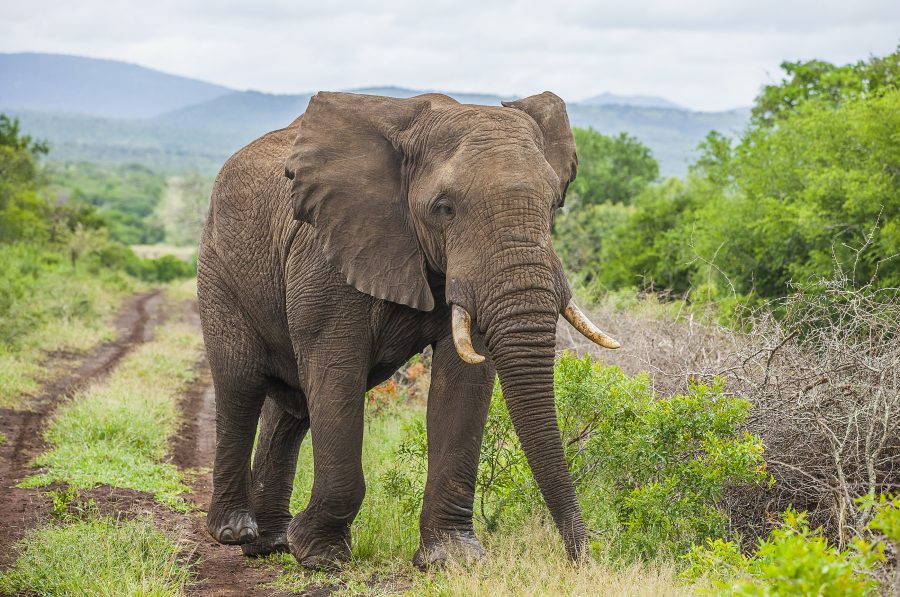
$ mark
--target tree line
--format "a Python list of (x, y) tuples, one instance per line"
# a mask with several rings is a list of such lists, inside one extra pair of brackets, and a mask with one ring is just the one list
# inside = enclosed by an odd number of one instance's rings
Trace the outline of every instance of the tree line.
[(641, 142), (626, 136), (608, 137), (594, 131), (575, 131), (581, 165), (566, 206), (554, 222), (555, 244), (567, 267), (597, 294), (620, 289), (667, 291), (694, 300), (744, 303), (785, 296), (790, 285), (838, 272), (856, 284), (891, 288), (900, 283), (900, 49), (889, 55), (840, 66), (821, 61), (783, 62), (783, 80), (763, 89), (754, 104), (751, 121), (736, 141), (715, 130), (706, 137), (686, 178), (657, 181), (657, 164)]

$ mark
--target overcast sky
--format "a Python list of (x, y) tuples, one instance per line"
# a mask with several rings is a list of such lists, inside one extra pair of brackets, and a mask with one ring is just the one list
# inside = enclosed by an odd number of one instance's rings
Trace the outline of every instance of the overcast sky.
[(693, 109), (716, 110), (749, 105), (763, 84), (778, 79), (780, 61), (817, 58), (843, 63), (892, 52), (900, 41), (900, 0), (736, 1), (717, 0), (523, 1), (491, 2), (484, 0), (355, 0), (308, 2), (301, 0), (76, 0), (0, 0), (0, 52), (55, 52), (123, 60), (240, 89), (283, 93), (391, 84), (422, 89), (493, 92), (503, 95), (525, 95), (549, 89), (572, 102), (599, 93), (658, 95)]

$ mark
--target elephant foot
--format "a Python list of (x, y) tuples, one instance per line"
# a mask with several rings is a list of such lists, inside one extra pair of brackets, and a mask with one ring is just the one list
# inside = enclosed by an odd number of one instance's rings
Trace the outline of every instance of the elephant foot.
[(474, 563), (485, 557), (486, 553), (482, 545), (473, 532), (464, 532), (454, 531), (446, 534), (436, 536), (429, 541), (423, 541), (413, 557), (413, 564), (420, 569), (425, 569), (431, 566), (440, 566), (450, 562)]
[(278, 516), (257, 512), (256, 517), (258, 528), (258, 537), (250, 543), (244, 544), (241, 547), (243, 554), (248, 557), (261, 557), (276, 553), (287, 553), (289, 550), (287, 536), (287, 531), (291, 518), (289, 514)]
[(257, 525), (251, 513), (247, 510), (235, 510), (219, 514), (212, 507), (207, 516), (207, 529), (210, 535), (219, 543), (229, 545), (241, 545), (250, 543), (256, 540), (259, 535)]
[(244, 556), (253, 558), (265, 556), (276, 553), (287, 553), (289, 549), (286, 532), (282, 531), (278, 533), (273, 534), (262, 531), (257, 539), (252, 542), (241, 545), (242, 552)]
[(349, 529), (345, 532), (334, 536), (313, 532), (312, 528), (305, 528), (296, 518), (288, 530), (287, 539), (290, 552), (303, 567), (310, 569), (332, 571), (338, 570), (351, 556)]

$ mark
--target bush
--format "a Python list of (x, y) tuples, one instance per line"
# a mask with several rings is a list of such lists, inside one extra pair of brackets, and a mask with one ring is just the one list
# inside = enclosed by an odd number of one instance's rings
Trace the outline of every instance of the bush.
[[(663, 398), (652, 393), (646, 375), (629, 377), (618, 369), (566, 354), (560, 356), (555, 375), (556, 397), (560, 427), (568, 461), (589, 527), (607, 541), (602, 544), (615, 559), (644, 559), (685, 552), (693, 542), (726, 535), (727, 520), (719, 504), (725, 487), (765, 481), (761, 441), (739, 430), (747, 416), (748, 402), (725, 395), (722, 383), (692, 385), (686, 394)], [(476, 513), (479, 522), (489, 531), (501, 524), (519, 524), (543, 504), (506, 410), (501, 390), (496, 385), (483, 441), (477, 482)], [(425, 428), (421, 423), (409, 428), (387, 482), (393, 494), (412, 512), (422, 501), (421, 473), (428, 466)]]
[(900, 295), (898, 291), (871, 287), (856, 288), (838, 271), (834, 278), (795, 285), (791, 296), (767, 305), (751, 316), (752, 327), (734, 356), (730, 375), (731, 383), (754, 404), (748, 427), (765, 442), (769, 469), (777, 482), (770, 491), (746, 490), (729, 498), (732, 520), (748, 538), (764, 536), (768, 532), (767, 519), (791, 506), (809, 512), (810, 521), (840, 547), (865, 534), (872, 510), (854, 507), (857, 498), (896, 490), (897, 464), (900, 460), (900, 335), (896, 324), (900, 319)]
[(784, 513), (782, 524), (749, 555), (742, 555), (736, 543), (719, 540), (708, 540), (704, 546), (695, 546), (687, 556), (688, 567), (684, 576), (696, 580), (705, 578), (713, 584), (716, 594), (737, 595), (856, 596), (876, 593), (879, 584), (873, 575), (874, 567), (884, 559), (884, 544), (857, 539), (847, 549), (841, 550), (831, 545), (818, 529), (811, 531), (805, 514), (789, 509)]

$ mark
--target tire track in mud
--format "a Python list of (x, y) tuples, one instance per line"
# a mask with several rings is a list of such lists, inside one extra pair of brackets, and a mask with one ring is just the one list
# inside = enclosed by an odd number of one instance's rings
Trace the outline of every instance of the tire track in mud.
[[(42, 434), (48, 418), (61, 401), (108, 374), (134, 347), (151, 339), (154, 327), (165, 317), (162, 308), (164, 301), (162, 291), (157, 289), (132, 296), (125, 301), (116, 318), (115, 327), (117, 334), (115, 339), (102, 344), (83, 357), (72, 359), (65, 367), (66, 373), (42, 386), (40, 392), (21, 409), (0, 409), (0, 431), (8, 440), (0, 446), (0, 490), (4, 493), (0, 504), (0, 520), (5, 528), (4, 538), (7, 548), (0, 551), (0, 568), (5, 568), (12, 563), (16, 555), (9, 547), (29, 530), (45, 520), (48, 515), (47, 501), (41, 490), (16, 488), (17, 484), (34, 470), (29, 467), (30, 461), (48, 448)], [(69, 360), (65, 355), (50, 356), (48, 363)]]
[[(203, 512), (188, 515), (182, 524), (183, 537), (195, 551), (197, 579), (186, 590), (187, 595), (212, 595), (257, 596), (290, 595), (262, 585), (274, 580), (278, 573), (277, 569), (251, 565), (237, 546), (219, 545), (207, 532), (205, 526), (205, 512), (209, 505), (212, 492), (212, 468), (216, 445), (215, 396), (209, 368), (204, 356), (196, 367), (197, 377), (185, 395), (180, 406), (182, 425), (170, 448), (173, 461), (179, 468), (188, 473), (195, 472), (191, 480), (192, 492), (189, 497)], [(200, 324), (196, 301), (191, 301), (184, 306), (188, 311), (185, 320), (199, 332)]]

